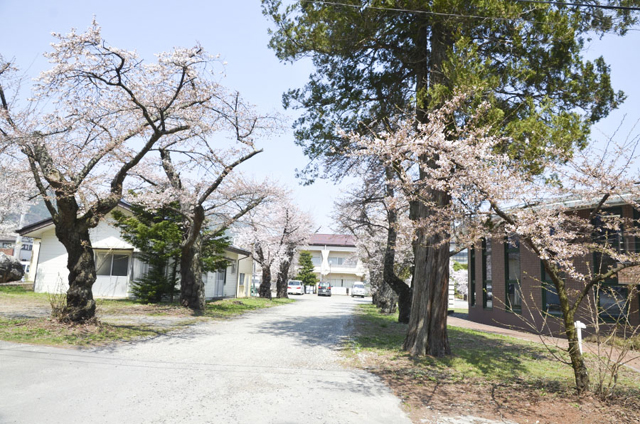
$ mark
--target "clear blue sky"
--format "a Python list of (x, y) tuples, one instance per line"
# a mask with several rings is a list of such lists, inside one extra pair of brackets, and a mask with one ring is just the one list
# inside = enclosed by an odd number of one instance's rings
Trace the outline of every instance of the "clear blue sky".
[[(224, 85), (237, 90), (249, 101), (263, 111), (281, 110), (281, 95), (286, 89), (303, 86), (312, 70), (309, 60), (287, 66), (279, 62), (267, 45), (269, 38), (267, 31), (269, 23), (261, 13), (260, 0), (219, 0), (199, 1), (81, 0), (36, 1), (24, 0), (0, 0), (0, 53), (7, 59), (14, 58), (19, 67), (32, 77), (48, 66), (42, 54), (53, 40), (50, 35), (52, 31), (65, 33), (74, 27), (83, 32), (89, 25), (94, 15), (103, 29), (103, 36), (111, 45), (137, 51), (144, 57), (179, 46), (190, 46), (199, 41), (210, 53), (220, 54), (227, 63)], [(329, 232), (331, 223), (329, 216), (335, 199), (344, 188), (322, 181), (308, 187), (300, 187), (294, 176), (296, 168), (302, 168), (307, 162), (299, 147), (294, 145), (292, 133), (289, 131), (280, 137), (261, 144), (265, 151), (245, 164), (243, 172), (259, 177), (269, 176), (286, 184), (294, 190), (298, 202), (302, 208), (311, 211), (323, 232)], [(625, 114), (627, 118), (621, 134), (625, 136), (634, 122), (640, 118), (640, 85), (636, 76), (640, 71), (640, 31), (631, 31), (625, 38), (610, 37), (592, 42), (585, 53), (589, 59), (603, 54), (612, 68), (613, 84), (629, 96), (622, 107), (594, 129), (594, 137), (601, 137), (600, 132), (611, 135)]]

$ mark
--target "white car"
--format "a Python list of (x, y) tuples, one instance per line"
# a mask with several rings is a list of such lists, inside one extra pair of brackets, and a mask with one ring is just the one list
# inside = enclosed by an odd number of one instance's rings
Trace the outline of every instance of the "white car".
[(301, 281), (295, 280), (290, 280), (288, 283), (287, 294), (296, 294), (303, 295), (304, 293), (304, 286)]
[(353, 287), (351, 291), (351, 297), (359, 296), (363, 298), (365, 297), (366, 293), (365, 287), (363, 283), (354, 283)]

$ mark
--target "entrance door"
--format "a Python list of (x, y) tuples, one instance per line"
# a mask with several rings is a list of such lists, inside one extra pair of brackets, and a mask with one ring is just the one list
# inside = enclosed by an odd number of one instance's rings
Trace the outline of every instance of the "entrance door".
[(204, 276), (205, 280), (205, 298), (220, 298), (224, 297), (224, 291), (226, 276), (226, 269), (213, 272), (209, 272)]
[(119, 298), (128, 297), (129, 273), (131, 254), (130, 252), (96, 252), (96, 264), (97, 278), (92, 290), (95, 297), (110, 297)]
[(222, 269), (215, 272), (215, 297), (224, 297), (224, 289), (226, 277), (226, 269)]

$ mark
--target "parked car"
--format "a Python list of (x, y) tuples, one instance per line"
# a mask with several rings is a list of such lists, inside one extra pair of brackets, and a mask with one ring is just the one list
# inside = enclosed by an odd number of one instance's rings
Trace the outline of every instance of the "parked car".
[(358, 296), (364, 298), (366, 294), (366, 292), (365, 287), (363, 283), (354, 283), (354, 284), (351, 291), (351, 297), (355, 297)]
[(303, 295), (304, 293), (304, 286), (301, 281), (297, 280), (290, 280), (288, 283), (287, 294), (296, 294)]
[(318, 286), (318, 296), (331, 296), (331, 287), (330, 283), (326, 282), (320, 282)]

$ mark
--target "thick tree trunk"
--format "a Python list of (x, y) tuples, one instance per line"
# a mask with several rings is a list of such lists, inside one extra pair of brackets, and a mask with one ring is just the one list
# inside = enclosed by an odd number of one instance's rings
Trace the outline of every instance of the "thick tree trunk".
[(281, 264), (279, 270), (276, 282), (276, 298), (288, 298), (288, 292), (287, 294), (288, 284), (288, 277), (289, 265)]
[(276, 298), (288, 298), (288, 292), (287, 294), (288, 284), (288, 280), (289, 264), (282, 263), (279, 268), (276, 284)]
[[(422, 232), (418, 234), (414, 244), (414, 258), (415, 264), (413, 280), (413, 299), (408, 331), (403, 348), (414, 356), (425, 355), (442, 356), (450, 354), (447, 330), (448, 289), (449, 281), (449, 253), (448, 230), (444, 229), (428, 237)], [(423, 63), (424, 67), (417, 66), (416, 78), (418, 99), (417, 115), (420, 122), (426, 123), (430, 99), (428, 90), (438, 85), (448, 85), (442, 68), (453, 41), (446, 35), (446, 29), (442, 23), (436, 22), (431, 27), (430, 41), (428, 44), (426, 27), (416, 40), (418, 50), (424, 52), (424, 58), (420, 58), (419, 63)], [(446, 193), (433, 190), (430, 194), (437, 207), (432, 210), (419, 201), (412, 202), (411, 218), (419, 221), (439, 213), (439, 208), (448, 206), (451, 200)], [(423, 157), (419, 159), (427, 166), (437, 166), (435, 157)]]
[[(66, 297), (66, 306), (61, 313), (60, 320), (68, 322), (81, 323), (95, 318), (96, 305), (92, 295), (92, 287), (96, 280), (96, 269), (94, 255), (89, 235), (89, 229), (75, 220), (65, 221), (60, 220), (55, 227), (56, 235), (66, 249), (68, 256), (67, 267), (69, 271), (68, 281), (69, 287)], [(70, 224), (65, 225), (66, 221)]]
[(202, 277), (201, 252), (202, 241), (200, 236), (205, 217), (204, 209), (198, 205), (193, 211), (183, 211), (183, 215), (192, 217), (189, 219), (184, 219), (183, 224), (184, 238), (182, 243), (180, 265), (180, 304), (198, 312), (204, 311), (205, 307), (205, 302), (204, 285)]
[[(431, 355), (437, 357), (451, 354), (448, 338), (447, 325), (448, 292), (449, 280), (449, 250), (448, 233), (442, 232), (427, 237), (420, 230), (414, 242), (414, 254), (416, 259), (414, 273), (413, 299), (408, 331), (403, 348), (413, 356)], [(422, 203), (412, 202), (412, 215), (420, 217), (428, 216), (436, 211), (429, 211)], [(447, 204), (449, 197), (444, 193), (434, 191), (433, 195), (437, 198), (440, 205)]]
[(397, 303), (398, 297), (388, 284), (384, 283), (380, 289), (377, 294), (377, 305), (380, 309), (380, 312), (387, 314), (392, 314), (396, 312), (397, 308)]
[(204, 284), (202, 277), (202, 271), (200, 257), (199, 241), (192, 245), (184, 247), (181, 252), (180, 271), (181, 284), (180, 297), (180, 304), (197, 312), (201, 312), (205, 310), (206, 305), (205, 301)]
[(289, 271), (295, 252), (295, 245), (288, 244), (286, 250), (285, 256), (281, 262), (279, 268), (277, 279), (277, 298), (288, 298), (287, 289), (288, 289)]
[(262, 279), (261, 283), (259, 287), (259, 297), (263, 298), (272, 299), (271, 290), (271, 272), (270, 267), (262, 265)]

